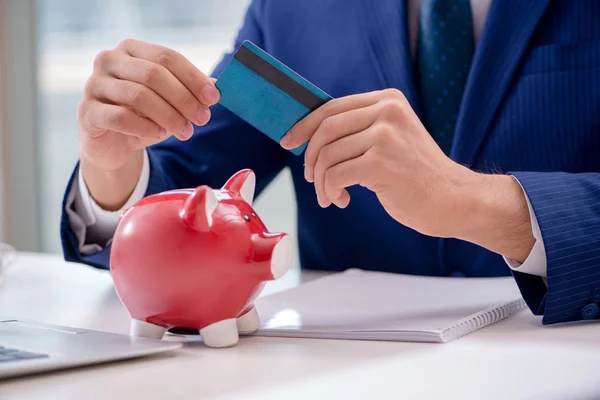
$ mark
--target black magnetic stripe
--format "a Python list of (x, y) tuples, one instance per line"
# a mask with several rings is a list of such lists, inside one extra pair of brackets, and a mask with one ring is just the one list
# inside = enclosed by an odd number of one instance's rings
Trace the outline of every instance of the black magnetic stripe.
[(322, 99), (293, 79), (288, 76), (259, 56), (242, 45), (234, 56), (234, 58), (253, 71), (277, 87), (312, 111), (323, 105), (326, 101)]

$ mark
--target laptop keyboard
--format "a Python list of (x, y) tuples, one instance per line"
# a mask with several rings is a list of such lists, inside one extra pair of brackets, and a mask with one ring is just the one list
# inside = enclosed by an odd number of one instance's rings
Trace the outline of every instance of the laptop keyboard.
[(22, 360), (43, 358), (47, 358), (48, 356), (47, 354), (26, 352), (12, 348), (0, 346), (0, 363), (5, 362)]

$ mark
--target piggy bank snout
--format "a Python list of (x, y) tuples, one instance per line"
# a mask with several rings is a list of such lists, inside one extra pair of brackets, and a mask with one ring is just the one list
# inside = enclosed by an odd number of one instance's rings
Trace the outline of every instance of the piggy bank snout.
[(291, 265), (292, 257), (292, 244), (290, 239), (286, 234), (276, 243), (274, 248), (272, 254), (270, 265), (270, 271), (274, 279), (278, 279), (285, 275), (289, 269)]

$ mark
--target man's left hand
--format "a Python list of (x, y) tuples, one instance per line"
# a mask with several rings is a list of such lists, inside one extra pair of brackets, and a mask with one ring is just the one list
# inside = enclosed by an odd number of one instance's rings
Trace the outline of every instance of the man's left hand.
[[(455, 162), (445, 155), (427, 131), (401, 92), (393, 89), (348, 96), (330, 101), (296, 124), (281, 141), (282, 148), (292, 149), (309, 140), (305, 155), (305, 178), (314, 183), (318, 201), (323, 208), (333, 203), (343, 209), (350, 203), (350, 196), (346, 188), (355, 185), (363, 186), (374, 192), (387, 212), (399, 222), (423, 234), (439, 237), (456, 237), (477, 242), (482, 230), (498, 228), (500, 237), (506, 233), (498, 225), (522, 232), (520, 239), (527, 238), (518, 250), (510, 249), (503, 254), (516, 259), (527, 254), (533, 244), (528, 209), (520, 186), (512, 177), (501, 175), (488, 175), (475, 172)], [(493, 242), (488, 248), (499, 251), (505, 248)], [(504, 200), (510, 200), (510, 205), (497, 203)], [(505, 221), (506, 216), (513, 217), (514, 221)]]

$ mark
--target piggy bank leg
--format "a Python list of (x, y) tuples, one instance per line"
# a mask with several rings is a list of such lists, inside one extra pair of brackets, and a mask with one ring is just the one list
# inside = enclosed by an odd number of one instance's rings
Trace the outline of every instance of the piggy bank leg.
[(258, 330), (260, 326), (260, 321), (259, 316), (255, 307), (252, 307), (249, 311), (237, 318), (237, 329), (240, 334), (249, 334), (254, 332)]
[(235, 345), (238, 343), (239, 337), (237, 326), (235, 318), (219, 321), (214, 323), (201, 329), (200, 334), (205, 345), (209, 347), (219, 348), (226, 347), (230, 347)]
[(166, 330), (166, 328), (143, 321), (132, 319), (130, 327), (130, 336), (149, 338), (156, 339), (162, 339)]

